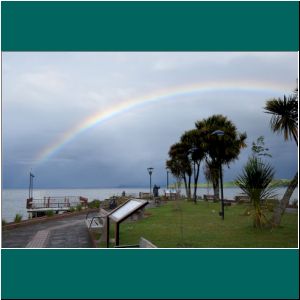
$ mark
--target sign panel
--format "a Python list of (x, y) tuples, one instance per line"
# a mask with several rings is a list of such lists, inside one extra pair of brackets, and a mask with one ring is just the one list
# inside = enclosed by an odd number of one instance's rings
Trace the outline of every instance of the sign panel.
[(121, 220), (122, 220), (133, 213), (138, 210), (149, 201), (138, 199), (133, 199), (129, 201), (124, 205), (118, 209), (109, 216), (113, 221), (118, 222)]

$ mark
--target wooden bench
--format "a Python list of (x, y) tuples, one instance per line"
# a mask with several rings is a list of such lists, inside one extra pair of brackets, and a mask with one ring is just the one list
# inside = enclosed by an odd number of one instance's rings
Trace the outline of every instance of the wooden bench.
[(167, 200), (174, 200), (179, 199), (181, 195), (180, 196), (180, 191), (178, 191), (171, 189), (173, 190), (166, 190), (164, 191), (164, 195)]
[(225, 199), (223, 200), (224, 202), (224, 206), (231, 206), (231, 205), (236, 203), (236, 201), (234, 200), (229, 200)]
[(151, 194), (149, 193), (144, 192), (140, 192), (139, 194), (139, 198), (142, 199), (150, 199), (151, 198)]
[(220, 200), (217, 198), (213, 195), (208, 195), (204, 194), (203, 197), (204, 201), (210, 201), (217, 202)]
[(238, 203), (250, 203), (250, 198), (246, 195), (237, 195), (239, 196), (235, 196), (235, 201)]
[(139, 244), (133, 245), (122, 245), (116, 246), (113, 248), (157, 248), (157, 246), (156, 246), (148, 240), (142, 237), (141, 237), (139, 241)]

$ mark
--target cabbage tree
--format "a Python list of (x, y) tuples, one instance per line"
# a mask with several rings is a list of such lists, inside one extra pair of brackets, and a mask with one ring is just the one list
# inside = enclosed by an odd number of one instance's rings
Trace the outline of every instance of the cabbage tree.
[[(271, 129), (276, 133), (283, 133), (284, 140), (293, 139), (298, 147), (298, 90), (296, 89), (294, 93), (290, 96), (282, 98), (271, 99), (266, 102), (265, 111), (266, 113), (271, 114), (270, 125)], [(294, 191), (298, 184), (298, 172), (296, 172), (287, 189), (279, 203), (279, 205), (275, 208), (273, 218), (273, 222), (275, 226), (279, 226), (283, 215), (291, 197)]]
[(255, 156), (251, 156), (248, 160), (247, 164), (244, 167), (241, 175), (236, 178), (236, 183), (250, 199), (251, 204), (253, 207), (253, 226), (257, 228), (261, 228), (270, 223), (265, 213), (267, 199), (274, 197), (274, 187), (271, 186), (271, 183), (274, 177), (275, 172), (273, 167), (269, 164), (264, 162), (259, 158)]

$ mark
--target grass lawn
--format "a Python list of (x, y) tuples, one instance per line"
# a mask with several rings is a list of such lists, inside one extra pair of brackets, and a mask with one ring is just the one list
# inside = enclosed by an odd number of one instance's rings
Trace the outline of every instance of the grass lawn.
[[(224, 222), (218, 214), (220, 207), (220, 203), (199, 202), (196, 204), (182, 200), (180, 201), (168, 202), (158, 207), (146, 209), (144, 219), (136, 222), (123, 222), (120, 226), (120, 245), (137, 244), (141, 236), (149, 240), (160, 248), (183, 248), (187, 247), (196, 248), (279, 248), (285, 248), (298, 247), (298, 213), (285, 213), (280, 228), (268, 229), (255, 229), (252, 225), (252, 217), (243, 215), (246, 209), (246, 205), (234, 205), (230, 207), (225, 207), (225, 218)], [(113, 237), (113, 232), (114, 224), (111, 224), (111, 237)]]

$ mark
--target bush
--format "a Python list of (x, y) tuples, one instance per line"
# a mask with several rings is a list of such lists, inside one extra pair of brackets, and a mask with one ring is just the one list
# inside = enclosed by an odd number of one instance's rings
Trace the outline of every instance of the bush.
[(14, 217), (14, 222), (17, 223), (21, 222), (23, 216), (19, 214), (16, 214), (15, 219)]
[(75, 212), (76, 209), (74, 207), (70, 207), (70, 212)]
[(5, 219), (2, 219), (2, 226), (5, 226), (7, 223)]
[(77, 212), (78, 211), (81, 211), (82, 209), (82, 205), (80, 204), (79, 203), (76, 207)]
[(100, 208), (100, 200), (96, 199), (94, 199), (94, 200), (88, 203), (88, 207), (92, 209), (93, 208)]
[(50, 210), (46, 211), (46, 216), (48, 217), (52, 217), (54, 215), (54, 211), (53, 210)]

